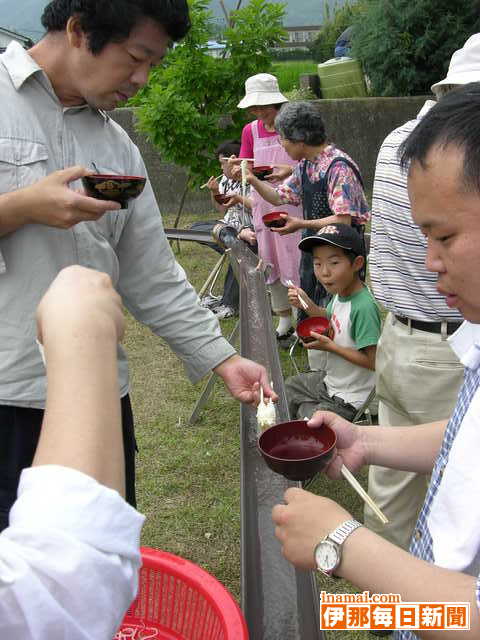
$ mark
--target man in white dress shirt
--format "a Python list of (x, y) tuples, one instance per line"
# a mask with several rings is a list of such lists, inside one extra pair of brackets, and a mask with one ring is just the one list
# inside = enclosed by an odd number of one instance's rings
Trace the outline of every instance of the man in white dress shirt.
[[(430, 485), (412, 536), (409, 553), (353, 520), (348, 512), (331, 500), (296, 488), (288, 489), (285, 496), (286, 505), (276, 505), (273, 515), (284, 553), (295, 565), (305, 568), (317, 566), (323, 572), (337, 575), (371, 593), (400, 594), (404, 602), (466, 602), (470, 604), (471, 626), (461, 637), (480, 638), (480, 476), (478, 472), (480, 447), (480, 83), (474, 83), (452, 92), (433, 107), (410, 135), (403, 150), (403, 165), (410, 164), (408, 186), (413, 218), (427, 238), (426, 267), (438, 276), (436, 287), (450, 308), (457, 308), (466, 320), (449, 340), (465, 369), (465, 378), (450, 420), (397, 428), (353, 425), (332, 413), (318, 412), (308, 424), (313, 428), (326, 423), (337, 432), (337, 452), (326, 471), (331, 477), (340, 477), (342, 463), (354, 472), (366, 463), (431, 475)], [(458, 629), (447, 631), (431, 631), (419, 637), (450, 640), (458, 637)], [(412, 640), (415, 636), (410, 630), (396, 631), (397, 640)]]

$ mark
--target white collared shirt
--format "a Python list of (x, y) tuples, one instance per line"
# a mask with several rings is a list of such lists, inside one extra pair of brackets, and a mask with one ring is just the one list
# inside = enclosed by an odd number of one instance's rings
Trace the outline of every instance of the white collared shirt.
[(19, 484), (18, 497), (10, 513), (10, 526), (0, 534), (0, 638), (6, 640), (111, 640), (118, 628), (126, 610), (136, 595), (140, 563), (139, 544), (144, 517), (124, 501), (118, 493), (101, 485), (90, 477), (71, 468), (49, 465), (24, 470)]
[[(440, 483), (433, 500), (427, 523), (433, 543), (433, 556), (438, 566), (471, 574), (476, 576), (480, 574), (480, 487), (478, 472), (478, 461), (480, 453), (480, 388), (473, 395), (456, 435), (448, 450), (442, 449), (445, 465), (442, 470)], [(460, 329), (449, 338), (452, 348), (468, 371), (478, 372), (480, 368), (480, 326), (465, 322)]]
[[(478, 472), (478, 458), (480, 450), (480, 326), (466, 322), (449, 338), (449, 342), (465, 368), (465, 380), (460, 390), (456, 405), (446, 428), (442, 444), (433, 469), (429, 487), (411, 539), (410, 552), (414, 556), (444, 568), (469, 574), (476, 578), (475, 598), (480, 609), (480, 480)], [(394, 640), (412, 640), (417, 637), (412, 631), (396, 631)]]

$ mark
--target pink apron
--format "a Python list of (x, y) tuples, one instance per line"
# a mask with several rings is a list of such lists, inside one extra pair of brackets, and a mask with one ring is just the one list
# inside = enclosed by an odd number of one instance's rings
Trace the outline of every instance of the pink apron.
[[(271, 271), (266, 284), (271, 284), (279, 279), (287, 287), (286, 281), (291, 280), (295, 285), (299, 286), (300, 251), (297, 246), (301, 239), (301, 231), (282, 236), (269, 230), (262, 222), (262, 216), (272, 211), (281, 210), (291, 216), (303, 219), (303, 210), (301, 206), (284, 205), (276, 206), (272, 205), (266, 201), (252, 188), (251, 195), (253, 203), (252, 211), (259, 252), (259, 256), (263, 259), (264, 263), (271, 265)], [(293, 165), (297, 163), (290, 158), (280, 143), (278, 135), (264, 138), (259, 137), (258, 130), (258, 120), (251, 123), (255, 164), (255, 166), (282, 164)], [(274, 186), (279, 183), (270, 183)]]

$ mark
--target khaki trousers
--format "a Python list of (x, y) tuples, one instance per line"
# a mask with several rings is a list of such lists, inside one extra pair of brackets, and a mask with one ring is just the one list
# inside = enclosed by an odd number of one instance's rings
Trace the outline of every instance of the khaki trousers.
[[(456, 357), (448, 342), (439, 334), (412, 329), (396, 320), (393, 315), (388, 314), (377, 349), (376, 363), (377, 383), (377, 394), (379, 402), (379, 425), (392, 427), (424, 424), (449, 418), (455, 405), (459, 389), (463, 379), (463, 367)], [(389, 525), (383, 525), (367, 506), (364, 512), (366, 526), (402, 548), (408, 549), (412, 533), (428, 487), (429, 476), (389, 469), (377, 466), (370, 466), (368, 489), (370, 495), (389, 519)]]

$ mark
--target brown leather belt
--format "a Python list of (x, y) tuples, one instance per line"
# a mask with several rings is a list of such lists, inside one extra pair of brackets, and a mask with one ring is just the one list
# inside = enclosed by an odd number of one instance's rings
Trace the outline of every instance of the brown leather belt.
[(451, 335), (461, 326), (462, 322), (428, 322), (415, 320), (395, 315), (394, 316), (396, 319), (403, 324), (415, 329), (432, 333), (442, 334), (442, 325), (446, 327), (446, 331), (447, 335)]

